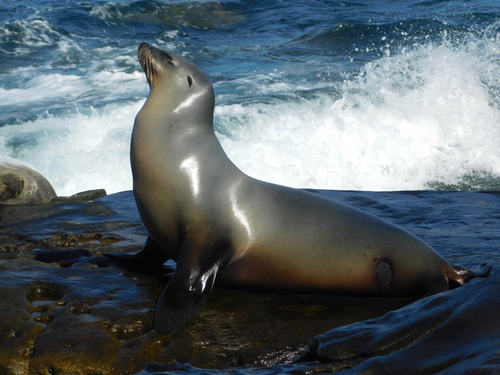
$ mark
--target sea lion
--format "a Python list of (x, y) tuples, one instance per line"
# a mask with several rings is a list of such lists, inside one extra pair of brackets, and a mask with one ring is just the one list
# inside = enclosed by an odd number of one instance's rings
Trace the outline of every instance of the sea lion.
[(230, 161), (216, 137), (213, 129), (214, 93), (210, 81), (198, 67), (182, 57), (142, 42), (138, 50), (138, 57), (150, 87), (149, 97), (135, 119), (130, 152), (135, 199), (141, 216), (150, 236), (144, 249), (135, 255), (108, 255), (115, 263), (143, 269), (156, 267), (170, 258), (177, 262), (177, 268), (157, 301), (154, 326), (160, 332), (169, 333), (204, 306), (215, 282), (218, 286), (277, 292), (322, 293), (367, 296), (405, 296), (420, 297), (449, 289), (449, 284), (463, 284), (473, 277), (486, 276), (489, 271), (481, 268), (476, 272), (451, 265), (427, 244), (408, 232), (367, 213), (309, 192), (260, 181), (245, 175)]
[(43, 204), (49, 202), (56, 197), (56, 193), (47, 179), (33, 169), (21, 165), (4, 162), (0, 162), (0, 204), (7, 205), (20, 205)]

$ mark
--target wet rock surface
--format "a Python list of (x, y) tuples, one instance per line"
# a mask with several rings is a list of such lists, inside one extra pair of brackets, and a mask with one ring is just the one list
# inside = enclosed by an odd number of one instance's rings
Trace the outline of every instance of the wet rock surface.
[(500, 273), (497, 272), (484, 280), (475, 280), (463, 287), (427, 298), (373, 320), (345, 326), (319, 336), (312, 340), (307, 354), (301, 360), (308, 361), (315, 360), (344, 368), (355, 367), (347, 373), (380, 374), (434, 374), (444, 371), (449, 374), (479, 373), (483, 374), (498, 373), (500, 369), (499, 345), (500, 341)]
[(124, 192), (92, 200), (92, 194), (53, 201), (42, 206), (0, 206), (0, 374), (133, 374), (145, 369), (149, 362), (188, 364), (202, 368), (222, 369), (238, 366), (270, 366), (289, 362), (303, 354), (313, 336), (343, 325), (376, 317), (407, 304), (408, 299), (352, 298), (316, 295), (279, 295), (215, 288), (206, 307), (170, 335), (163, 335), (151, 330), (155, 302), (176, 264), (167, 262), (159, 274), (149, 275), (131, 273), (108, 265), (102, 254), (109, 252), (136, 252), (143, 246), (147, 235), (136, 209), (132, 192)]
[(463, 287), (426, 298), (377, 318), (340, 327), (316, 337), (310, 343), (307, 352), (290, 364), (282, 364), (265, 368), (248, 368), (240, 367), (229, 370), (200, 370), (188, 364), (170, 364), (150, 363), (137, 375), (162, 374), (213, 374), (252, 375), (305, 374), (326, 373), (359, 374), (498, 374), (500, 370), (499, 346), (500, 342), (500, 273), (496, 272), (486, 279), (473, 280)]

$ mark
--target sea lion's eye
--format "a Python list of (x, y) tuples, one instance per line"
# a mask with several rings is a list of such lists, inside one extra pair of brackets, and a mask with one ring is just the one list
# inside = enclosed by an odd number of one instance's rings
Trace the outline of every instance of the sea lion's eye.
[(190, 87), (192, 86), (193, 82), (192, 78), (193, 77), (189, 76), (187, 78), (189, 86)]

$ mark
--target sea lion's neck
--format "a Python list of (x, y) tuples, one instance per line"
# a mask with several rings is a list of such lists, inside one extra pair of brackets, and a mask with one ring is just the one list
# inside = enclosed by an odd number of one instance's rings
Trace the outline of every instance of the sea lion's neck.
[[(155, 170), (165, 171), (164, 176), (170, 176), (183, 169), (187, 171), (189, 166), (195, 163), (201, 171), (208, 171), (214, 164), (218, 166), (217, 170), (233, 170), (235, 174), (242, 173), (230, 160), (225, 153), (213, 130), (212, 116), (207, 114), (203, 121), (191, 119), (187, 115), (185, 119), (179, 116), (168, 115), (159, 111), (153, 111), (145, 106), (137, 116), (133, 130), (130, 153), (134, 184), (138, 181), (144, 182), (156, 178), (152, 175), (144, 176), (148, 171)], [(165, 183), (154, 180), (150, 183)]]

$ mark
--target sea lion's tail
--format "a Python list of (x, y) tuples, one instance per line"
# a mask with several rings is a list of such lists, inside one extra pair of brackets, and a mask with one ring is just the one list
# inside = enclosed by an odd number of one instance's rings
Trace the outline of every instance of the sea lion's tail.
[(485, 264), (472, 264), (466, 268), (458, 266), (451, 266), (451, 269), (447, 273), (448, 280), (450, 290), (455, 288), (466, 283), (472, 279), (478, 277), (482, 277), (484, 278), (489, 276), (491, 271), (492, 267)]

